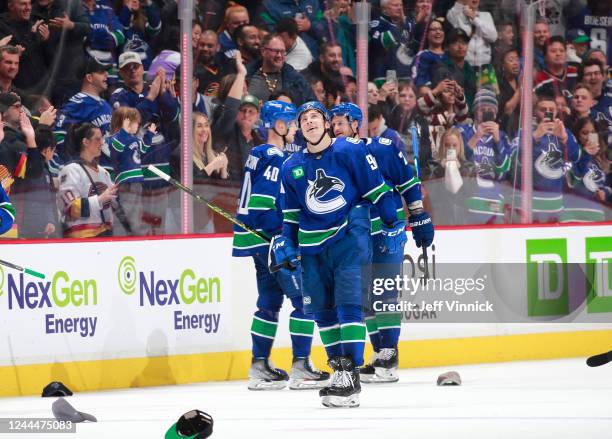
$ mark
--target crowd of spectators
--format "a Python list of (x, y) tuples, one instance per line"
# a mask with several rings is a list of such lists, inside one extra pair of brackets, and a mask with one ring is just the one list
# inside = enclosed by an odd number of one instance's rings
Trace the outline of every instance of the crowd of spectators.
[[(533, 141), (533, 215), (538, 222), (611, 220), (612, 184), (612, 79), (611, 70), (612, 0), (543, 0), (534, 26), (534, 71), (526, 71), (524, 53), (518, 34), (524, 0), (373, 0), (369, 30), (368, 135), (391, 138), (419, 168), (426, 202), (437, 224), (506, 223), (519, 221), (521, 201), (521, 138), (529, 134)], [(179, 179), (181, 170), (179, 77), (181, 58), (177, 0), (7, 0), (0, 8), (0, 114), (6, 136), (0, 144), (0, 165), (15, 178), (9, 192), (17, 215), (15, 227), (2, 237), (41, 238), (172, 234), (180, 231), (180, 195), (145, 167), (151, 163)], [(245, 162), (252, 147), (266, 141), (259, 120), (259, 108), (268, 99), (280, 99), (298, 105), (314, 99), (329, 107), (344, 101), (357, 102), (356, 12), (352, 0), (195, 0), (192, 28), (193, 58), (193, 179), (195, 189), (229, 210), (234, 211)], [(194, 230), (198, 233), (231, 230), (201, 205), (194, 209)], [(522, 85), (525, 75), (533, 76), (533, 124), (521, 126), (524, 105)], [(288, 136), (286, 150), (293, 153), (305, 145), (299, 132)]]

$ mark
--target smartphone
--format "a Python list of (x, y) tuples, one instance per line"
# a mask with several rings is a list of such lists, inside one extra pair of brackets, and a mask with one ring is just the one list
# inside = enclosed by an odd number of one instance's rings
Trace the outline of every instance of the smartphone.
[(599, 137), (597, 133), (589, 133), (588, 136), (588, 143), (594, 144), (598, 144), (599, 142)]
[(549, 121), (552, 122), (554, 118), (554, 116), (553, 112), (547, 111), (544, 115), (544, 119)]
[(301, 20), (305, 18), (304, 14), (300, 12), (298, 12), (299, 13), (296, 13), (294, 18), (296, 19), (294, 20)]
[(491, 122), (495, 121), (495, 114), (494, 112), (490, 110), (487, 110), (483, 112), (483, 122)]
[(387, 70), (386, 73), (386, 82), (391, 83), (397, 83), (397, 74), (395, 70)]

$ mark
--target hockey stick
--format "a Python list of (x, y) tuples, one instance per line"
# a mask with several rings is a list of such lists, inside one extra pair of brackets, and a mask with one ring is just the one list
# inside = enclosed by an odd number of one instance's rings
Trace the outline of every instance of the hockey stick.
[(6, 261), (2, 260), (0, 260), (0, 265), (3, 265), (16, 270), (33, 276), (41, 279), (45, 279), (45, 275), (44, 274), (28, 268), (26, 267), (22, 267)]
[(260, 232), (251, 228), (225, 210), (217, 206), (199, 194), (181, 183), (153, 165), (148, 165), (148, 170), (154, 173), (161, 178), (177, 188), (186, 192), (197, 200), (206, 205), (213, 211), (225, 218), (234, 224), (255, 235), (268, 243), (271, 243), (271, 238)]
[(587, 365), (591, 367), (596, 367), (604, 365), (612, 361), (612, 351), (607, 352), (599, 354), (589, 357), (586, 361)]
[[(418, 151), (417, 130), (415, 124), (411, 128), (412, 145), (413, 151), (415, 169), (417, 177), (420, 179), (420, 175), (418, 155)], [(426, 281), (429, 277), (428, 266), (428, 259), (427, 248), (423, 245), (422, 251), (424, 262), (425, 267), (424, 278)]]

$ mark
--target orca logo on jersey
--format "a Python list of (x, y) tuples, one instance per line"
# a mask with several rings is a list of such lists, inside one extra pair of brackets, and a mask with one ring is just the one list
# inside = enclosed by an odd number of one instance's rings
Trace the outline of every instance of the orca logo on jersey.
[(308, 187), (305, 198), (307, 207), (314, 213), (321, 214), (329, 213), (338, 210), (347, 204), (343, 196), (339, 195), (329, 200), (322, 200), (323, 197), (333, 190), (340, 192), (344, 191), (345, 185), (339, 178), (331, 176), (327, 176), (323, 169), (316, 169), (316, 179), (313, 181), (308, 180)]
[(549, 142), (547, 151), (542, 151), (541, 153), (535, 161), (535, 167), (539, 174), (549, 180), (555, 180), (561, 178), (564, 174), (564, 164), (562, 152), (558, 149), (556, 144), (552, 142)]

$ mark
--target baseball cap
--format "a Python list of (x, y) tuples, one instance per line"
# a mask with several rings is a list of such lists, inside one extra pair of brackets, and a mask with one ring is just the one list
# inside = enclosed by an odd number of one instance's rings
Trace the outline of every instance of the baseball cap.
[(142, 65), (142, 61), (140, 57), (136, 52), (128, 51), (121, 54), (118, 59), (118, 66), (120, 69), (126, 66), (127, 64), (134, 63)]
[(450, 30), (450, 31), (447, 35), (447, 44), (450, 44), (455, 42), (459, 39), (463, 39), (464, 41), (469, 42), (470, 38), (464, 30), (460, 28), (454, 28)]
[(247, 95), (243, 96), (240, 102), (240, 106), (241, 106), (248, 104), (255, 106), (259, 111), (259, 103), (260, 103), (259, 99), (255, 96), (250, 94), (245, 94)]
[(21, 102), (21, 99), (16, 93), (12, 92), (6, 92), (4, 93), (0, 93), (0, 112), (3, 112), (16, 103)]
[(165, 435), (165, 439), (204, 439), (209, 437), (213, 432), (213, 425), (214, 423), (212, 417), (208, 414), (196, 409), (188, 412), (181, 416), (176, 423), (169, 428)]
[(86, 74), (96, 73), (108, 71), (111, 67), (111, 65), (102, 63), (98, 59), (91, 57), (85, 63), (81, 71), (81, 78), (84, 78)]
[(69, 421), (77, 423), (84, 422), (84, 421), (97, 422), (96, 417), (90, 414), (78, 411), (67, 401), (63, 397), (59, 397), (52, 405), (52, 411), (55, 418), (61, 421)]
[(67, 396), (72, 396), (73, 392), (62, 383), (63, 382), (55, 381), (48, 384), (43, 390), (41, 395), (42, 397)]
[(576, 29), (572, 29), (567, 32), (566, 40), (572, 43), (586, 43), (590, 42), (590, 38), (589, 37), (585, 32), (585, 31), (581, 29), (575, 28)]

